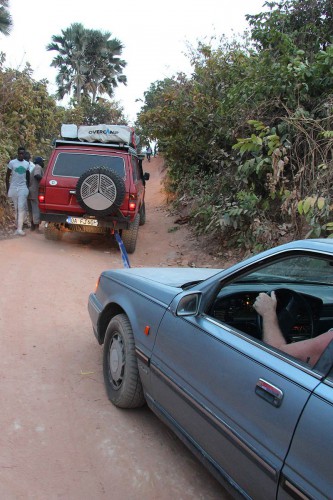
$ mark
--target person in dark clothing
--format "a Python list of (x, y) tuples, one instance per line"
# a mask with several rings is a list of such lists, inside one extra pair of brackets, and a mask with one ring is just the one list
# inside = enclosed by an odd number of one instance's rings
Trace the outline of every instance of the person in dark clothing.
[(44, 160), (42, 157), (38, 156), (33, 160), (34, 166), (33, 170), (30, 173), (30, 179), (28, 201), (28, 207), (31, 225), (31, 231), (37, 230), (38, 232), (40, 221), (40, 212), (38, 204), (38, 194), (39, 184), (43, 176)]
[(148, 143), (146, 150), (146, 155), (148, 162), (150, 162), (152, 151), (151, 147)]

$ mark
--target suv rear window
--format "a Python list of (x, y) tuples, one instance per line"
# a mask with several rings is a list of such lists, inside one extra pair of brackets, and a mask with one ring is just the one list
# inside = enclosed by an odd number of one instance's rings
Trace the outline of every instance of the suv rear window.
[(110, 168), (123, 178), (125, 178), (125, 169), (124, 160), (122, 157), (102, 155), (73, 153), (59, 153), (55, 162), (52, 173), (54, 176), (71, 177), (79, 177), (87, 170), (94, 167), (106, 167)]

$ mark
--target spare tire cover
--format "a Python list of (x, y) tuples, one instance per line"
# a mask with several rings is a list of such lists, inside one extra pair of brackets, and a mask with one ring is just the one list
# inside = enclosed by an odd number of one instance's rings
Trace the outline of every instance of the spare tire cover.
[(125, 197), (126, 191), (124, 180), (114, 171), (107, 167), (93, 167), (82, 174), (77, 183), (76, 190), (76, 195), (79, 205), (88, 213), (94, 215), (106, 215), (112, 212), (113, 209), (121, 205)]

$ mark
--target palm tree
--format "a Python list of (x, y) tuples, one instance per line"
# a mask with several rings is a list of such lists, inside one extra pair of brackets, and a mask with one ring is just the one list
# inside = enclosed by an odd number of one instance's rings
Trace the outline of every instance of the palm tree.
[(59, 68), (59, 72), (56, 78), (56, 82), (58, 86), (57, 95), (61, 100), (67, 94), (74, 93), (76, 101), (80, 104), (82, 95), (90, 96), (92, 102), (96, 102), (98, 94), (105, 94), (112, 96), (114, 87), (121, 83), (126, 84), (126, 76), (121, 73), (126, 64), (120, 57), (123, 47), (120, 41), (116, 39), (110, 39), (111, 35), (109, 32), (103, 33), (97, 30), (86, 30), (81, 23), (74, 23), (67, 29), (62, 31), (62, 35), (54, 35), (51, 42), (47, 47), (48, 52), (54, 50), (59, 53), (52, 61), (51, 66)]
[(12, 19), (8, 9), (8, 0), (0, 0), (0, 33), (4, 34), (6, 36), (10, 34), (11, 29), (13, 25)]
[(87, 41), (86, 36), (86, 30), (81, 23), (74, 23), (67, 29), (62, 31), (62, 35), (52, 35), (52, 43), (48, 44), (47, 48), (48, 52), (53, 50), (58, 51), (58, 55), (52, 61), (51, 66), (59, 68), (59, 72), (56, 78), (56, 82), (58, 86), (57, 96), (61, 99), (67, 94), (74, 92), (77, 102), (80, 102), (81, 96), (82, 86), (85, 80), (84, 74), (87, 69), (84, 60), (84, 55)]
[(127, 84), (127, 78), (122, 72), (127, 63), (120, 58), (123, 48), (122, 42), (115, 38), (110, 40), (111, 32), (102, 33), (96, 30), (91, 30), (88, 37), (88, 42), (86, 52), (86, 56), (89, 69), (84, 87), (84, 93), (92, 95), (92, 102), (96, 102), (98, 95), (106, 94), (110, 97), (113, 95), (114, 89), (120, 83)]

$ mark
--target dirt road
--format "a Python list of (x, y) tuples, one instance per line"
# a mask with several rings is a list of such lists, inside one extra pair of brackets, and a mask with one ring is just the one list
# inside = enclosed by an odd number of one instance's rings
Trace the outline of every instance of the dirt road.
[[(49, 500), (58, 499), (89, 500), (104, 499), (121, 500), (145, 498), (149, 500), (184, 499), (214, 499), (229, 498), (221, 487), (172, 433), (146, 408), (128, 411), (116, 409), (107, 399), (102, 378), (102, 350), (94, 338), (87, 310), (87, 300), (101, 271), (109, 267), (120, 268), (122, 264), (119, 252), (99, 238), (88, 240), (67, 234), (61, 242), (45, 241), (43, 234), (35, 234), (28, 231), (26, 237), (17, 237), (0, 241), (0, 274), (2, 283), (0, 299), (1, 362), (0, 369), (1, 391), (0, 424), (0, 498), (5, 500), (20, 499)], [(147, 185), (147, 224), (141, 228), (136, 252), (130, 258), (131, 266), (206, 265), (217, 267), (220, 263), (201, 251), (184, 226), (176, 230), (173, 218), (165, 212), (159, 181), (160, 159), (156, 158), (144, 166), (151, 172), (151, 179)]]

